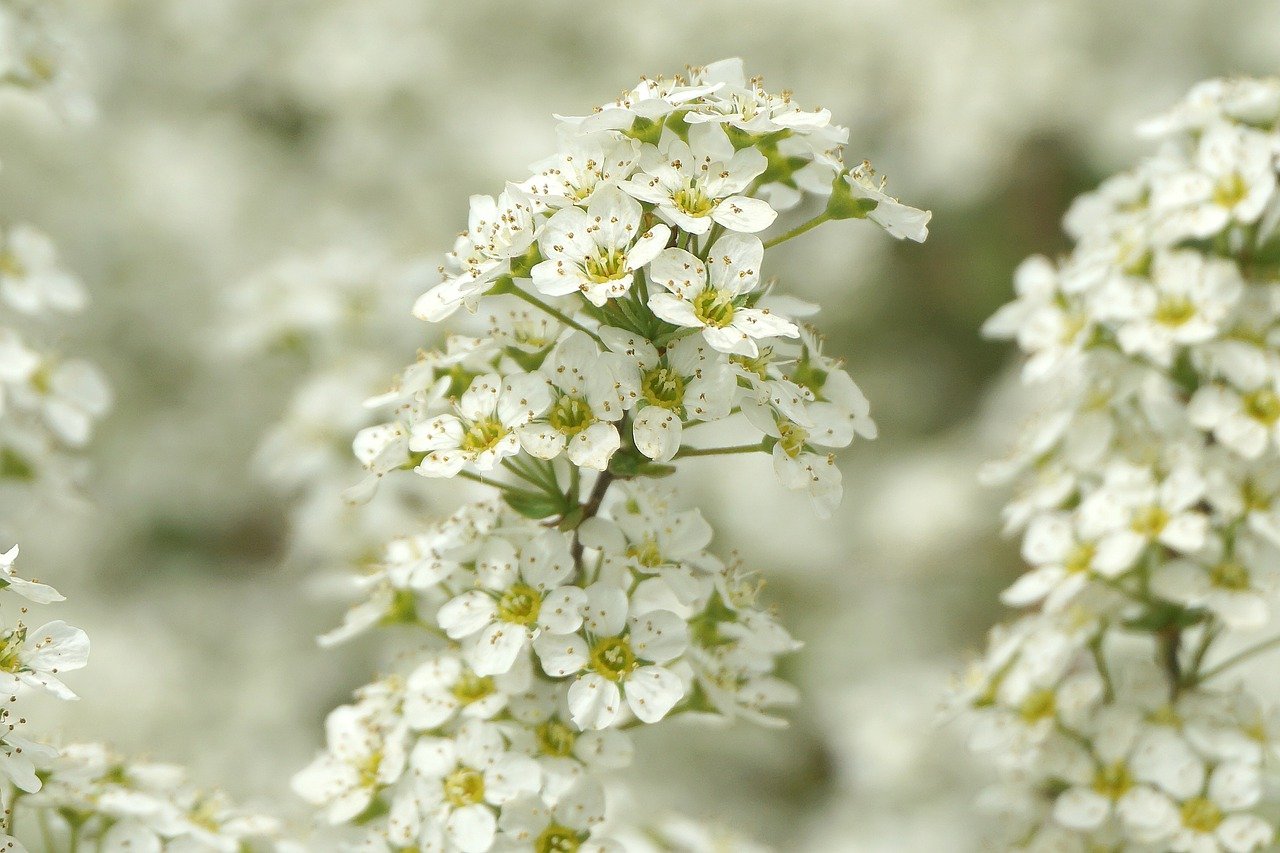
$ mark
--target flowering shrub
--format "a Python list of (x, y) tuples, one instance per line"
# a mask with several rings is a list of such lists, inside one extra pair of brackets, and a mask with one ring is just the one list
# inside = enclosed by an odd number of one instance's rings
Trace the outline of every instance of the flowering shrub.
[[(869, 218), (896, 237), (924, 240), (929, 214), (896, 202), (866, 162), (849, 169), (841, 157), (848, 130), (745, 77), (739, 61), (692, 69), (686, 78), (648, 80), (588, 116), (560, 118), (560, 150), (496, 196), (472, 196), (468, 225), (445, 258), (439, 281), (418, 299), (413, 313), (433, 323), (460, 316), (469, 327), (406, 368), (393, 389), (370, 403), (394, 408), (394, 419), (360, 431), (353, 447), (369, 474), (353, 495), (367, 498), (391, 472), (409, 469), (426, 478), (464, 478), (494, 489), (494, 495), (387, 545), (379, 563), (360, 579), (366, 595), (322, 641), (334, 644), (376, 627), (406, 626), (420, 643), (326, 720), (327, 749), (294, 778), (294, 788), (371, 850), (614, 850), (627, 819), (608, 814), (600, 774), (627, 766), (634, 750), (627, 730), (681, 714), (773, 724), (795, 691), (775, 676), (776, 663), (798, 645), (758, 599), (762, 581), (711, 553), (712, 529), (657, 482), (687, 458), (747, 453), (769, 453), (782, 486), (806, 493), (819, 515), (828, 515), (842, 493), (831, 451), (876, 434), (867, 401), (816, 332), (795, 322), (814, 309), (776, 293), (763, 263), (766, 250), (831, 219)], [(777, 237), (761, 239), (780, 213), (816, 195), (823, 211)], [(714, 443), (731, 429), (752, 436), (745, 444)]]
[(1144, 127), (1163, 142), (1157, 154), (1076, 201), (1065, 220), (1076, 248), (1059, 262), (1032, 257), (1016, 273), (1017, 298), (988, 321), (987, 334), (1016, 340), (1026, 355), (1024, 381), (1050, 387), (1051, 406), (1025, 432), (1015, 455), (989, 470), (996, 478), (1017, 478), (1021, 488), (1004, 513), (1009, 533), (1019, 533), (1029, 570), (1002, 594), (1023, 615), (993, 631), (986, 656), (970, 672), (961, 698), (974, 709), (974, 745), (998, 749), (1005, 779), (992, 799), (1010, 813), (1012, 850), (1087, 850), (1251, 851), (1270, 846), (1275, 836), (1274, 813), (1264, 809), (1264, 775), (1280, 743), (1276, 720), (1240, 679), (1242, 662), (1278, 644), (1256, 635), (1272, 619), (1280, 560), (1280, 432), (1280, 361), (1276, 333), (1280, 305), (1280, 195), (1276, 193), (1280, 129), (1280, 79), (1201, 83), (1176, 108)]

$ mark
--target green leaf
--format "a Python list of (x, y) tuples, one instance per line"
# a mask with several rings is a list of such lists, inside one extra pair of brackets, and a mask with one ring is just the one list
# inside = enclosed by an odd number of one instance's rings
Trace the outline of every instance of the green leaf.
[(503, 493), (504, 500), (514, 510), (525, 517), (536, 520), (547, 518), (561, 513), (565, 510), (563, 496), (540, 493), (509, 490)]
[(32, 481), (35, 477), (35, 469), (26, 458), (10, 447), (1, 447), (0, 452), (0, 480), (7, 479), (26, 481)]

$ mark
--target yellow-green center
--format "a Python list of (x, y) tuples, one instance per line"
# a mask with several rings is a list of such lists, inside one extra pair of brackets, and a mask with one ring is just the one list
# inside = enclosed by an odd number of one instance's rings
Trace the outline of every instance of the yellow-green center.
[(561, 397), (552, 408), (548, 415), (548, 421), (553, 428), (567, 436), (573, 436), (590, 426), (596, 419), (588, 403), (580, 397), (566, 395)]
[(1126, 765), (1122, 762), (1117, 762), (1097, 768), (1093, 782), (1093, 789), (1100, 794), (1114, 801), (1119, 799), (1132, 788), (1134, 781)]
[(1184, 802), (1181, 808), (1181, 817), (1183, 826), (1194, 831), (1207, 834), (1214, 832), (1222, 822), (1223, 816), (1221, 809), (1212, 801), (1204, 797), (1196, 797)]
[(592, 649), (590, 655), (590, 665), (593, 670), (605, 678), (616, 682), (622, 680), (637, 667), (636, 657), (627, 640), (620, 637), (608, 637), (598, 641)]
[(641, 384), (641, 393), (650, 404), (673, 411), (678, 410), (683, 404), (685, 389), (685, 379), (674, 371), (664, 366), (659, 366), (645, 372)]
[(556, 757), (567, 757), (571, 754), (576, 741), (577, 735), (575, 731), (567, 725), (556, 719), (551, 719), (536, 728), (536, 736), (540, 749), (544, 754)]
[(809, 437), (809, 432), (789, 420), (778, 425), (780, 434), (779, 445), (787, 456), (794, 459), (800, 455)]
[(26, 276), (26, 268), (17, 257), (14, 253), (8, 250), (0, 250), (0, 275), (15, 278), (21, 278)]
[(589, 280), (595, 283), (603, 283), (616, 280), (628, 273), (626, 252), (616, 249), (589, 256), (584, 263), (584, 271)]
[(707, 196), (690, 178), (684, 187), (673, 194), (672, 199), (675, 206), (683, 212), (692, 217), (702, 217), (707, 215), (715, 208), (715, 201)]
[(626, 551), (627, 556), (633, 559), (641, 566), (647, 568), (656, 568), (663, 565), (665, 561), (655, 538), (647, 534), (643, 542), (632, 544)]
[(1252, 418), (1268, 425), (1275, 424), (1280, 418), (1280, 396), (1270, 389), (1264, 389), (1246, 395), (1244, 399), (1244, 407), (1247, 414)]
[(1087, 571), (1092, 565), (1096, 552), (1096, 546), (1091, 543), (1080, 543), (1075, 546), (1064, 561), (1064, 567), (1068, 572), (1075, 573)]
[(1248, 194), (1248, 187), (1242, 176), (1234, 172), (1218, 182), (1214, 188), (1213, 201), (1221, 207), (1232, 208), (1244, 200)]
[(495, 687), (493, 679), (488, 676), (479, 676), (472, 672), (466, 671), (451, 688), (452, 694), (465, 706), (481, 700), (494, 693)]
[(1161, 506), (1149, 506), (1138, 511), (1134, 514), (1131, 525), (1133, 531), (1147, 538), (1153, 538), (1157, 536), (1163, 531), (1169, 520), (1169, 514)]
[(456, 808), (477, 804), (483, 802), (485, 790), (484, 778), (482, 772), (466, 767), (460, 766), (445, 776), (442, 782), (446, 801)]
[(484, 418), (473, 423), (464, 435), (460, 446), (462, 450), (477, 454), (494, 448), (508, 433), (507, 429), (501, 422), (494, 418)]
[(571, 829), (552, 822), (537, 838), (534, 843), (534, 850), (538, 853), (576, 853), (582, 844), (578, 833)]
[(1250, 578), (1247, 569), (1239, 563), (1232, 561), (1224, 561), (1214, 566), (1210, 572), (1210, 580), (1214, 586), (1234, 591), (1248, 590), (1250, 584)]
[(695, 316), (701, 321), (711, 327), (722, 328), (729, 325), (732, 321), (735, 310), (731, 295), (713, 288), (706, 288), (693, 299), (692, 306)]
[(542, 601), (541, 594), (534, 588), (523, 583), (516, 583), (502, 595), (497, 606), (497, 615), (500, 620), (526, 626), (535, 624), (538, 618)]
[(1154, 314), (1154, 319), (1161, 324), (1169, 326), (1180, 326), (1191, 320), (1195, 315), (1196, 311), (1194, 303), (1182, 296), (1167, 296), (1160, 300)]
[(1055, 693), (1051, 690), (1041, 690), (1032, 693), (1024, 700), (1018, 711), (1020, 717), (1026, 724), (1033, 724), (1039, 721), (1053, 717), (1056, 712), (1056, 700)]

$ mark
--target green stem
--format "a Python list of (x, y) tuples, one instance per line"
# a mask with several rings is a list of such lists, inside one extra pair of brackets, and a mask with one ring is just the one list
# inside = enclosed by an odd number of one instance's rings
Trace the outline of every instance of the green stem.
[(804, 223), (789, 231), (764, 243), (764, 248), (768, 249), (801, 235), (814, 228), (832, 219), (830, 215), (825, 209), (822, 213)]
[(510, 492), (533, 496), (538, 493), (495, 480), (489, 479), (470, 471), (462, 470), (458, 472), (457, 476), (477, 483), (495, 488), (505, 492)]
[(1094, 659), (1097, 670), (1103, 682), (1104, 690), (1104, 701), (1109, 702), (1113, 701), (1115, 696), (1114, 686), (1102, 647), (1104, 632), (1100, 631), (1090, 643), (1089, 647)]
[(526, 461), (518, 462), (516, 457), (511, 457), (503, 460), (503, 466), (542, 491), (546, 491), (557, 495), (560, 494), (558, 483), (552, 482), (544, 472), (538, 468), (536, 464)]
[(1197, 676), (1194, 683), (1198, 684), (1208, 680), (1218, 675), (1236, 665), (1256, 655), (1280, 646), (1280, 636), (1276, 636), (1252, 646), (1232, 655), (1201, 673)]
[(685, 447), (680, 449), (675, 455), (674, 459), (705, 456), (739, 454), (766, 451), (762, 442), (753, 444), (706, 448), (697, 448)]
[(52, 832), (49, 823), (47, 810), (43, 809), (38, 811), (37, 818), (41, 836), (46, 850), (52, 851), (56, 849), (53, 840)]
[(570, 327), (587, 334), (603, 347), (603, 342), (599, 336), (566, 314), (546, 303), (519, 287), (512, 287), (509, 292)]

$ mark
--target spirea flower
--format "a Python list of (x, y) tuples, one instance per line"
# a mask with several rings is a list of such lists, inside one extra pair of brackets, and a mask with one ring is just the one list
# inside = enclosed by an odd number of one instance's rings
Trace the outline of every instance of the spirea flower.
[(1026, 491), (1006, 511), (1009, 531), (1021, 534), (1029, 570), (1003, 593), (1005, 603), (1029, 610), (997, 630), (959, 698), (971, 708), (976, 745), (998, 747), (1005, 778), (1003, 799), (1020, 802), (1010, 826), (1010, 849), (1084, 849), (1094, 845), (1136, 850), (1255, 851), (1272, 845), (1276, 826), (1262, 782), (1262, 755), (1275, 749), (1276, 733), (1228, 685), (1236, 664), (1275, 645), (1248, 636), (1271, 621), (1276, 609), (1276, 540), (1272, 520), (1280, 418), (1275, 281), (1280, 239), (1276, 186), (1280, 145), (1280, 81), (1211, 81), (1148, 129), (1165, 139), (1159, 153), (1077, 201), (1065, 221), (1076, 248), (1059, 262), (1031, 259), (1016, 274), (1016, 298), (984, 327), (990, 335), (1015, 339), (1026, 356), (1023, 381), (1051, 385), (1049, 410), (1030, 426), (1018, 452), (991, 471), (1024, 478)]

